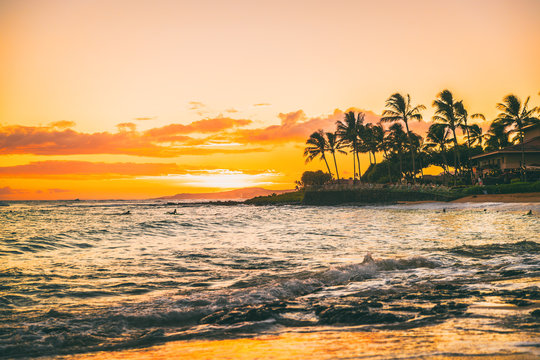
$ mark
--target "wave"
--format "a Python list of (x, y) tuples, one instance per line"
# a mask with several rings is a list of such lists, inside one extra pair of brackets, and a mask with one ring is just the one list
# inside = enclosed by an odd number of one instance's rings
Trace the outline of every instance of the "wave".
[(540, 253), (540, 243), (525, 240), (513, 243), (498, 243), (479, 245), (464, 245), (452, 248), (447, 251), (463, 256), (477, 258), (485, 259), (493, 257), (494, 255), (509, 254), (513, 255), (527, 253), (533, 254), (534, 253)]

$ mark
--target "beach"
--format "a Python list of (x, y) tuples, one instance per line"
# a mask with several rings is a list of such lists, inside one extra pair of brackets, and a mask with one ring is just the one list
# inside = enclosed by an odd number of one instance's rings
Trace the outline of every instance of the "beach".
[(482, 203), (484, 202), (489, 203), (493, 202), (510, 203), (540, 203), (540, 193), (536, 192), (537, 193), (525, 193), (503, 194), (490, 194), (474, 195), (465, 197), (452, 201), (454, 203), (469, 203), (467, 202)]

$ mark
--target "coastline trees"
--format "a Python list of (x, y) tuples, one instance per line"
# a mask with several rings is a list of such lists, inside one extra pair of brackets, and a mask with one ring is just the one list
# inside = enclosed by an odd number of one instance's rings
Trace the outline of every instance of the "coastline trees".
[(408, 122), (411, 120), (415, 120), (422, 121), (422, 116), (420, 111), (425, 109), (425, 105), (418, 105), (414, 107), (411, 104), (410, 96), (408, 93), (405, 97), (399, 93), (395, 93), (387, 99), (386, 104), (387, 109), (383, 111), (381, 119), (382, 122), (397, 122), (402, 121), (404, 122), (409, 142), (409, 148), (411, 152), (412, 160), (413, 183), (415, 183), (416, 168), (415, 161), (415, 147), (412, 140)]
[(306, 143), (307, 146), (304, 150), (304, 157), (306, 157), (306, 163), (310, 162), (318, 156), (324, 161), (328, 170), (328, 172), (332, 177), (332, 174), (326, 158), (325, 153), (328, 149), (328, 144), (324, 133), (322, 129), (319, 130), (311, 134)]
[(335, 167), (337, 180), (340, 180), (340, 178), (337, 164), (335, 154), (336, 152), (344, 154), (346, 154), (346, 152), (342, 150), (345, 147), (343, 143), (339, 139), (337, 134), (332, 132), (326, 132), (327, 148), (328, 151), (332, 154)]
[(523, 181), (526, 181), (526, 174), (525, 170), (526, 168), (524, 152), (523, 131), (523, 127), (536, 123), (540, 123), (540, 119), (532, 115), (538, 111), (536, 107), (529, 109), (527, 109), (530, 97), (527, 97), (526, 101), (522, 104), (520, 100), (517, 96), (511, 94), (504, 97), (502, 103), (498, 103), (497, 107), (501, 112), (494, 121), (501, 124), (505, 128), (511, 127), (510, 133), (512, 132), (516, 133), (519, 138), (521, 146), (521, 176)]
[[(415, 183), (418, 170), (424, 180), (423, 168), (433, 165), (442, 166), (445, 184), (450, 173), (449, 155), (453, 152), (453, 184), (457, 186), (458, 178), (461, 184), (474, 183), (473, 168), (470, 158), (484, 151), (499, 150), (518, 141), (521, 145), (521, 179), (526, 180), (526, 170), (524, 146), (524, 128), (529, 125), (540, 123), (536, 113), (540, 114), (540, 107), (529, 108), (529, 98), (523, 103), (513, 94), (508, 95), (496, 106), (500, 111), (496, 119), (491, 122), (488, 132), (484, 135), (479, 124), (471, 123), (471, 119), (486, 120), (482, 114), (474, 114), (470, 116), (462, 101), (458, 101), (450, 91), (446, 89), (438, 93), (433, 105), (435, 112), (424, 142), (421, 136), (413, 132), (409, 126), (411, 120), (422, 120), (421, 111), (426, 108), (422, 105), (412, 106), (410, 95), (393, 94), (386, 101), (384, 110), (379, 123), (365, 122), (365, 114), (361, 112), (347, 111), (342, 120), (336, 121), (336, 132), (315, 131), (306, 142), (307, 146), (304, 150), (306, 163), (318, 157), (325, 162), (330, 177), (332, 174), (326, 156), (328, 152), (332, 153), (337, 180), (340, 179), (336, 153), (346, 154), (345, 148), (353, 154), (353, 182), (359, 177), (361, 181), (392, 182), (392, 179), (400, 181), (406, 179)], [(360, 153), (368, 153), (370, 166), (362, 175), (360, 164)], [(382, 164), (378, 164), (377, 153), (382, 153), (383, 157)], [(385, 129), (382, 122), (387, 122), (391, 125)], [(458, 138), (458, 130), (463, 134)]]
[(358, 153), (359, 151), (359, 136), (360, 130), (363, 125), (364, 117), (364, 113), (358, 113), (357, 117), (353, 111), (348, 111), (350, 112), (345, 113), (345, 117), (344, 121), (338, 120), (336, 123), (337, 129), (336, 133), (339, 137), (342, 142), (348, 146), (352, 150), (353, 154), (353, 179), (356, 179), (356, 164), (358, 164), (358, 174), (361, 175), (360, 166), (360, 161)]
[(436, 109), (435, 114), (433, 117), (434, 122), (443, 124), (451, 131), (453, 136), (452, 141), (454, 145), (454, 187), (457, 183), (457, 176), (460, 166), (460, 159), (456, 129), (462, 124), (462, 119), (457, 110), (459, 107), (454, 99), (453, 95), (449, 90), (445, 89), (438, 94), (436, 100), (434, 100), (433, 105)]

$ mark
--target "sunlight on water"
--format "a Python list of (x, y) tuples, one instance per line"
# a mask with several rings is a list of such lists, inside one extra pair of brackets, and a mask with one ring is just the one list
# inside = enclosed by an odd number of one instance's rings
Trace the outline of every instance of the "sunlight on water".
[[(462, 354), (494, 354), (498, 356), (523, 353), (538, 355), (538, 339), (540, 255), (538, 204), (426, 204), (368, 207), (273, 207), (194, 205), (170, 206), (154, 202), (19, 202), (0, 209), (0, 316), (0, 357), (58, 355), (104, 350), (110, 351), (167, 343), (154, 351), (206, 351), (218, 358), (213, 346), (257, 348), (264, 354), (269, 345), (272, 357), (294, 358), (292, 342), (304, 343), (302, 351), (324, 358), (334, 345), (344, 359), (350, 353), (391, 353), (400, 350), (445, 357), (459, 341)], [(523, 216), (531, 208), (536, 216)], [(177, 215), (168, 214), (176, 207)]]

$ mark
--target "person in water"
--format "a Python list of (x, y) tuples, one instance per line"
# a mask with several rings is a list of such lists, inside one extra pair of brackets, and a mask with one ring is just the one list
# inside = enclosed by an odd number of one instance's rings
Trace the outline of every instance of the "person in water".
[(131, 215), (131, 213), (129, 210), (125, 212), (120, 215)]

